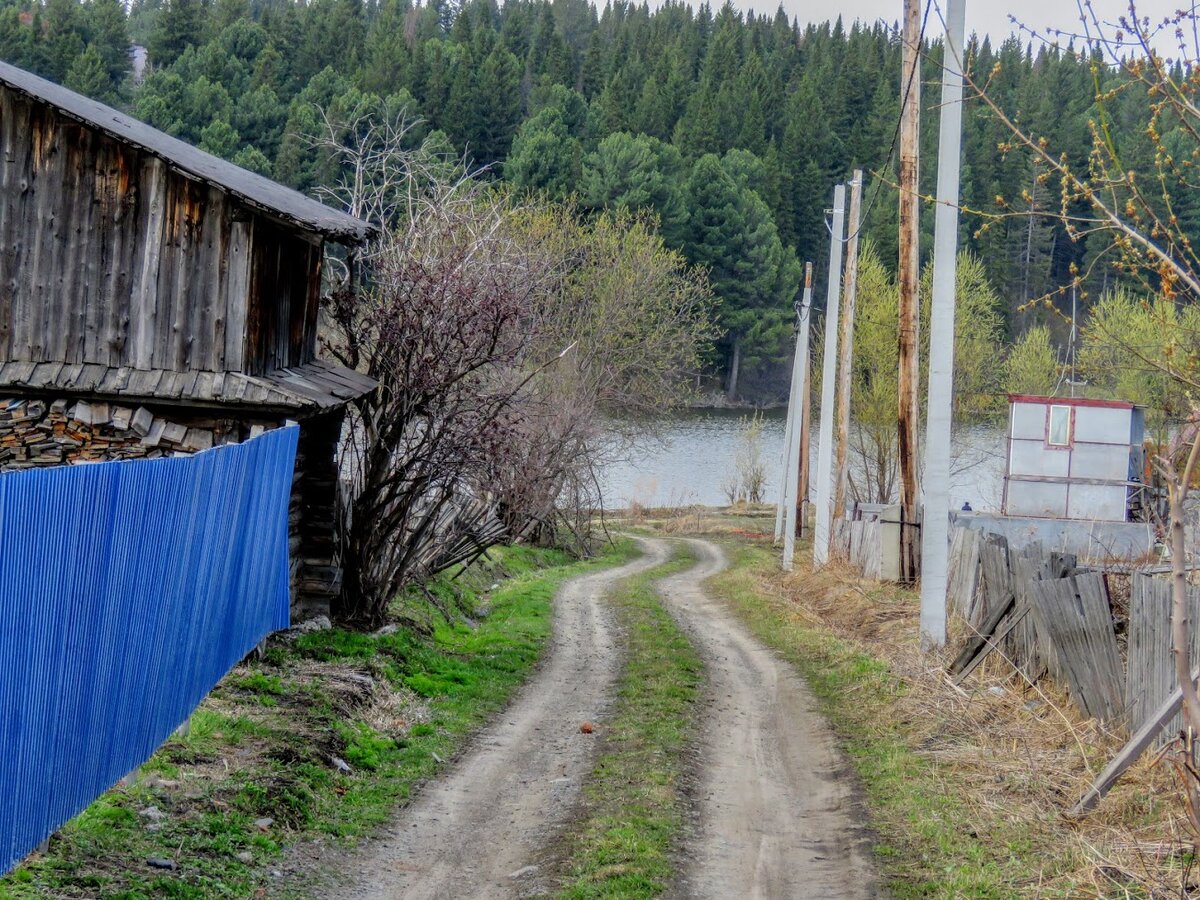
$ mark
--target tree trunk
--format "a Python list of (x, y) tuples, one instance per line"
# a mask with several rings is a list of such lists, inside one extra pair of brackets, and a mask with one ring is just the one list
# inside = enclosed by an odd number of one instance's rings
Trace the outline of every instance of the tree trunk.
[(733, 349), (728, 378), (727, 387), (727, 400), (731, 402), (736, 401), (737, 395), (740, 365), (741, 345), (740, 337), (735, 337), (733, 343)]

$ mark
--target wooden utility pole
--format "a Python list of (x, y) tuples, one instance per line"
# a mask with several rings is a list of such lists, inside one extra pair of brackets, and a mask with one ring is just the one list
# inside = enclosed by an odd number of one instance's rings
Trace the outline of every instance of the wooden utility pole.
[[(798, 480), (796, 536), (803, 537), (809, 498), (810, 438), (811, 398), (812, 391), (811, 376), (811, 362), (807, 362), (805, 369), (801, 392), (799, 425), (800, 431), (800, 455), (797, 476)], [(803, 340), (806, 347), (811, 343), (809, 335), (811, 315), (812, 278), (813, 264), (807, 261), (805, 271), (805, 292), (809, 314), (802, 324), (804, 333)]]
[(861, 214), (862, 170), (855, 170), (850, 186), (849, 217), (841, 321), (839, 370), (838, 374), (836, 466), (834, 484), (833, 519), (845, 517), (848, 452), (853, 359), (853, 337), (856, 302), (859, 232)]
[(811, 262), (806, 265), (805, 287), (799, 309), (793, 372), (793, 400), (795, 407), (785, 460), (788, 487), (785, 499), (787, 508), (782, 565), (783, 571), (791, 571), (793, 567), (798, 513), (801, 503), (800, 487), (803, 483), (797, 475), (801, 470), (799, 459), (801, 452), (801, 435), (805, 429), (801, 419), (799, 398), (807, 394), (810, 367), (809, 358), (809, 327), (812, 297), (811, 286)]
[(837, 331), (841, 281), (845, 202), (845, 186), (841, 183), (835, 187), (832, 213), (830, 250), (825, 317), (823, 375), (816, 480), (817, 485), (813, 547), (814, 566), (819, 568), (828, 562), (830, 541), (832, 497), (831, 492), (833, 425), (837, 351)]
[(950, 460), (954, 361), (956, 261), (959, 217), (963, 76), (962, 51), (965, 27), (965, 0), (945, 0), (946, 33), (943, 68), (932, 294), (924, 485), (925, 507), (921, 537), (921, 645), (931, 649), (945, 645), (948, 576)]
[(919, 325), (919, 251), (918, 240), (919, 220), (918, 167), (920, 84), (920, 0), (904, 0), (900, 151), (899, 242), (898, 279), (899, 283), (898, 462), (900, 483), (901, 525), (900, 571), (902, 582), (913, 582), (919, 575), (919, 543), (914, 525), (919, 519), (918, 449)]

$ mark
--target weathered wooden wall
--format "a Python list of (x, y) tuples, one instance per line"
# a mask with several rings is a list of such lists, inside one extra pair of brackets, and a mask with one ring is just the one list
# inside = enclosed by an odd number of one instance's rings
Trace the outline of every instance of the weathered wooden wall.
[(57, 361), (150, 369), (259, 372), (313, 360), (322, 245), (320, 239), (287, 228), (246, 207), (224, 191), (190, 179), (152, 155), (85, 126), (0, 85), (0, 328), (0, 360)]

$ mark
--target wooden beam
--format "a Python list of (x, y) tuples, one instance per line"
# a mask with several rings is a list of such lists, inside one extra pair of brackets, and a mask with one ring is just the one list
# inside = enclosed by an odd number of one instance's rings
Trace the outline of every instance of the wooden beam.
[(990, 613), (988, 618), (976, 634), (966, 644), (949, 668), (950, 674), (956, 674), (960, 672), (979, 654), (999, 625), (1000, 620), (1011, 610), (1015, 602), (1015, 596), (1010, 591), (1006, 601), (996, 605)]
[(1006, 626), (992, 637), (985, 638), (983, 647), (963, 666), (952, 682), (957, 685), (961, 684), (987, 657), (992, 651), (1002, 644), (1005, 639), (1020, 623), (1028, 613), (1030, 608), (1026, 606), (1014, 614)]
[[(919, 147), (921, 0), (905, 0), (902, 49), (901, 115), (899, 191), (899, 246), (898, 277), (899, 285), (898, 460), (902, 522), (915, 524), (919, 519), (918, 447), (919, 319)], [(915, 581), (919, 572), (918, 552), (920, 543), (916, 528), (901, 526), (901, 581), (908, 583)]]

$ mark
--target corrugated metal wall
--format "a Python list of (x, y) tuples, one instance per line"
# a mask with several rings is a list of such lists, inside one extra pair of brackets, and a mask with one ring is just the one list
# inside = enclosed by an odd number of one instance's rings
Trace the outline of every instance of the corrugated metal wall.
[(193, 710), (219, 679), (269, 632), (288, 626), (288, 504), (299, 428), (289, 426), (243, 444), (218, 448), (192, 457), (75, 466), (15, 473), (0, 477), (0, 872), (7, 871), (45, 838), (150, 755)]

